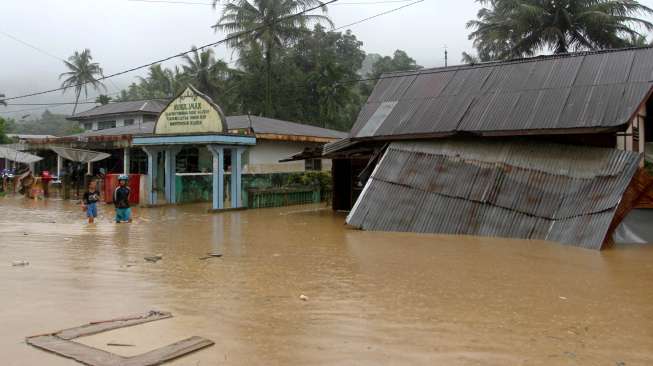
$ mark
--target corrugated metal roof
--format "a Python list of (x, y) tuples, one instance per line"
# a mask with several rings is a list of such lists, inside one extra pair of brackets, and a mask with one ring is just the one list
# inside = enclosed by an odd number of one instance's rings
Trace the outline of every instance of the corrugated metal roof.
[(639, 48), (569, 54), (445, 68), (425, 69), (419, 71), (386, 74), (379, 80), (350, 133), (352, 138), (387, 137), (397, 138), (402, 135), (476, 133), (502, 132), (510, 134), (519, 131), (547, 133), (557, 129), (584, 129), (609, 128), (625, 125), (647, 96), (653, 85), (653, 48)]
[(638, 166), (639, 154), (619, 150), (525, 142), (478, 141), (457, 141), (444, 141), (394, 143), (390, 145), (347, 219), (350, 225), (370, 230), (493, 236), (548, 240), (595, 249), (601, 248), (616, 209)]
[(107, 115), (112, 115), (130, 113), (159, 114), (164, 109), (168, 102), (167, 100), (148, 100), (144, 101), (136, 101), (114, 102), (103, 105), (97, 106), (91, 109), (76, 114), (68, 118), (71, 120), (79, 120), (99, 117)]
[(227, 124), (229, 129), (240, 129), (250, 127), (250, 118), (251, 120), (251, 126), (255, 133), (304, 136), (321, 137), (338, 139), (347, 137), (347, 133), (330, 129), (323, 128), (303, 123), (299, 123), (269, 118), (257, 116), (238, 115), (240, 116), (231, 116), (227, 117)]
[[(260, 134), (272, 134), (298, 136), (306, 136), (339, 139), (346, 137), (348, 133), (318, 127), (309, 125), (273, 119), (263, 117), (242, 115), (243, 116), (231, 116), (227, 117), (227, 124), (229, 129), (245, 129), (250, 127), (250, 118), (251, 120), (251, 126), (255, 133)], [(88, 137), (93, 136), (135, 135), (144, 135), (153, 133), (155, 122), (146, 122), (140, 125), (135, 124), (130, 126), (112, 128), (108, 129), (83, 132), (74, 136)]]

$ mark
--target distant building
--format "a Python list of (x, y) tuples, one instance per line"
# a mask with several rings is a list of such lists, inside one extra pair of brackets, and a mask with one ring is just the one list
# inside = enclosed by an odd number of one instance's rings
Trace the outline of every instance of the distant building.
[(145, 123), (155, 122), (159, 114), (168, 102), (168, 100), (151, 100), (147, 101), (141, 101), (117, 102), (95, 107), (86, 111), (78, 113), (67, 119), (79, 122), (79, 127), (86, 131), (94, 131), (135, 126), (139, 126)]

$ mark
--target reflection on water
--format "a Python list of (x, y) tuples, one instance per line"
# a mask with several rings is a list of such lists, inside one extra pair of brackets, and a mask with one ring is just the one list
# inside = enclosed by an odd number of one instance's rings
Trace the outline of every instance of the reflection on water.
[[(156, 309), (174, 312), (175, 318), (89, 337), (84, 343), (123, 354), (137, 354), (196, 334), (216, 341), (215, 346), (170, 363), (174, 365), (586, 365), (653, 365), (653, 247), (620, 247), (601, 253), (549, 243), (483, 238), (361, 232), (345, 228), (344, 217), (316, 205), (208, 215), (204, 205), (136, 210), (134, 224), (112, 224), (112, 209), (103, 205), (98, 225), (86, 225), (80, 208), (61, 201), (37, 202), (12, 197), (0, 199), (0, 342), (4, 365), (75, 365), (70, 361), (24, 345), (24, 336)], [(164, 260), (154, 264), (143, 261), (143, 257), (161, 253)], [(136, 346), (117, 349), (105, 345), (112, 341)], [(28, 267), (11, 267), (12, 260), (29, 260)], [(224, 257), (199, 260), (212, 252), (223, 253)], [(299, 300), (300, 293), (308, 296), (308, 301)]]

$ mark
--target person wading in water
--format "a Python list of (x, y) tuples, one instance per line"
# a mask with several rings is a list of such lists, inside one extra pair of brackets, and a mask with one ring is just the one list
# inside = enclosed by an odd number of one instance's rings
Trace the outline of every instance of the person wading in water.
[(84, 193), (82, 203), (83, 201), (83, 210), (85, 210), (87, 215), (89, 224), (94, 224), (94, 219), (98, 216), (97, 209), (97, 204), (100, 200), (100, 193), (97, 189), (96, 181), (92, 180), (89, 183), (87, 191)]
[(116, 208), (116, 215), (115, 219), (116, 223), (127, 222), (132, 223), (130, 204), (129, 203), (130, 189), (127, 185), (129, 178), (127, 175), (120, 175), (118, 179), (119, 185), (115, 190), (113, 196), (113, 201)]

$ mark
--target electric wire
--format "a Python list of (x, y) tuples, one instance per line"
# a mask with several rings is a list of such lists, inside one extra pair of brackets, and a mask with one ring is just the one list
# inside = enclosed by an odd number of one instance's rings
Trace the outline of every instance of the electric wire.
[[(345, 28), (360, 24), (367, 21), (401, 10), (407, 7), (415, 5), (423, 2), (426, 0), (417, 0), (405, 5), (367, 17), (351, 23), (341, 26), (335, 28), (330, 31), (336, 31)], [(354, 83), (374, 81), (413, 75), (417, 75), (417, 70), (407, 70), (407, 72), (413, 72), (413, 74), (389, 75), (372, 78), (366, 78), (347, 80), (334, 83), (334, 86)], [(54, 103), (32, 104), (35, 105), (52, 105), (56, 106), (71, 105), (76, 104), (73, 102), (67, 102), (65, 103)], [(231, 61), (222, 61), (228, 64), (236, 63), (243, 58), (238, 58)], [(6, 103), (9, 105), (33, 105), (31, 104)], [(211, 69), (221, 65), (216, 63), (206, 71), (211, 71)], [(154, 0), (128, 0), (131, 1), (135, 1), (154, 2)], [(77, 104), (98, 104), (94, 102), (81, 102)], [(143, 101), (157, 99), (152, 97), (151, 99), (133, 100), (131, 101)], [(197, 72), (188, 76), (197, 76), (201, 71)], [(16, 112), (18, 111), (4, 111), (1, 113), (9, 113)], [(121, 90), (120, 92), (105, 95), (117, 95), (121, 93)], [(4, 100), (16, 99), (17, 97), (12, 98), (7, 98)], [(148, 66), (154, 66), (157, 63), (153, 63)], [(165, 1), (163, 0), (156, 0), (156, 2)], [(298, 85), (296, 86), (300, 86), (308, 87), (305, 85)], [(184, 54), (192, 52), (191, 50)], [(426, 74), (429, 72), (421, 72)], [(23, 112), (27, 110), (19, 110)], [(204, 45), (203, 48), (207, 48)]]
[[(339, 0), (331, 0), (329, 1), (283, 18), (274, 21), (269, 24), (263, 24), (257, 27), (233, 34), (218, 41), (203, 45), (195, 49), (199, 51), (207, 48), (214, 47), (234, 39), (244, 34), (251, 33), (281, 22), (288, 20), (317, 9), (322, 8)], [(194, 51), (194, 49), (189, 50), (135, 67), (130, 68), (122, 71), (100, 77), (95, 80), (99, 81), (106, 80), (118, 76), (126, 74), (164, 62), (186, 55)], [(35, 96), (47, 94), (58, 91), (61, 91), (68, 88), (59, 87), (52, 89), (46, 90), (8, 98), (2, 98), (5, 101), (20, 99)], [(90, 82), (84, 82), (67, 87), (82, 87)]]

